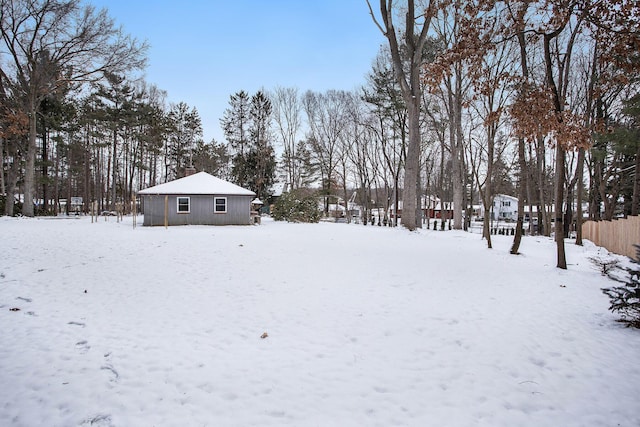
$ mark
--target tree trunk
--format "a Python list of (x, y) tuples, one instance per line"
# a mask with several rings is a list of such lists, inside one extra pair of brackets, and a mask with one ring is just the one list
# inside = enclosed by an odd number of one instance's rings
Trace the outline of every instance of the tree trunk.
[(59, 142), (57, 139), (55, 142), (55, 147), (54, 151), (55, 155), (54, 172), (54, 178), (53, 199), (54, 201), (53, 212), (56, 217), (59, 214), (60, 208), (60, 202), (59, 204), (60, 196), (59, 192), (60, 188), (60, 149)]
[(564, 221), (563, 234), (564, 238), (569, 238), (571, 230), (571, 226), (573, 222), (573, 199), (574, 187), (570, 182), (566, 188), (566, 199), (564, 215), (563, 214)]
[[(485, 207), (485, 212), (483, 220), (483, 237), (485, 237), (487, 241), (487, 247), (492, 250), (492, 245), (490, 225), (491, 205), (491, 199), (482, 201)], [(484, 194), (485, 200), (488, 196), (488, 192)]]
[[(409, 141), (405, 161), (405, 169), (402, 220), (403, 226), (410, 230), (414, 230), (419, 226), (416, 214), (417, 183), (420, 166), (420, 148), (421, 143), (420, 128), (420, 109), (422, 97), (422, 88), (421, 73), (424, 60), (424, 48), (431, 20), (435, 12), (434, 3), (429, 3), (421, 13), (416, 14), (414, 0), (408, 0), (406, 4), (406, 12), (404, 16), (404, 28), (400, 33), (405, 41), (404, 46), (401, 48), (393, 21), (392, 0), (379, 0), (381, 17), (384, 25), (380, 25), (375, 17), (369, 1), (367, 1), (370, 13), (374, 21), (389, 43), (395, 77), (400, 87), (403, 98), (407, 107), (409, 126)], [(417, 23), (417, 15), (422, 22)]]
[[(529, 210), (529, 233), (532, 234), (534, 233), (533, 223), (534, 223), (533, 219), (534, 193), (533, 189), (535, 184), (535, 177), (534, 172), (532, 167), (533, 163), (533, 159), (532, 154), (530, 149), (529, 152), (529, 161), (527, 165), (527, 195)], [(538, 226), (536, 229), (536, 234), (538, 234)], [(540, 213), (536, 211), (536, 219), (538, 213)], [(529, 148), (531, 148), (531, 144), (529, 144)]]
[(399, 202), (400, 198), (399, 197), (399, 177), (396, 173), (396, 175), (394, 178), (394, 207), (395, 213), (394, 211), (393, 227), (398, 226), (399, 222), (398, 223)]
[(550, 221), (547, 209), (548, 204), (545, 195), (545, 188), (546, 184), (545, 173), (545, 150), (543, 138), (539, 138), (537, 143), (536, 152), (537, 158), (538, 178), (539, 202), (539, 206), (538, 210), (541, 216), (541, 221), (539, 221), (539, 228), (542, 227), (544, 236), (550, 236)]
[[(520, 171), (518, 182), (518, 205), (516, 229), (513, 243), (510, 252), (512, 254), (519, 254), (519, 249), (521, 242), (523, 231), (524, 209), (526, 194), (526, 178), (527, 168), (525, 156), (525, 143), (523, 138), (519, 138), (518, 143), (518, 159)], [(531, 211), (530, 213), (530, 223), (531, 221)]]
[(487, 241), (488, 248), (492, 248), (491, 232), (490, 227), (490, 214), (493, 202), (493, 191), (492, 180), (494, 160), (495, 140), (495, 134), (491, 128), (488, 128), (487, 165), (487, 175), (483, 197), (483, 202), (485, 214), (483, 220), (483, 234)]
[(638, 144), (636, 155), (634, 171), (635, 176), (633, 188), (631, 215), (635, 216), (640, 214), (640, 144)]
[(116, 183), (117, 175), (117, 132), (115, 129), (113, 132), (113, 136), (112, 169), (112, 185), (111, 192), (112, 190), (111, 203), (111, 210), (114, 211), (116, 210), (116, 189), (117, 181)]
[(483, 237), (487, 239), (487, 245), (490, 250), (492, 247), (491, 232), (490, 228), (491, 224), (491, 207), (492, 203), (490, 183), (488, 189), (485, 185), (482, 202), (484, 207), (483, 226)]
[(106, 154), (107, 160), (107, 166), (106, 175), (101, 175), (101, 193), (104, 186), (104, 193), (103, 195), (105, 199), (104, 210), (109, 209), (111, 205), (110, 198), (110, 192), (108, 187), (110, 180), (111, 174), (112, 160), (111, 149), (109, 149), (107, 155)]
[(29, 128), (24, 177), (24, 197), (22, 209), (22, 215), (29, 217), (34, 217), (34, 206), (35, 170), (35, 163), (37, 147), (36, 138), (36, 109), (32, 107), (29, 116)]
[(90, 144), (89, 127), (88, 125), (85, 134), (84, 161), (84, 169), (83, 204), (84, 213), (88, 215), (91, 201), (91, 197), (90, 186), (91, 180), (90, 155), (91, 153), (90, 148)]
[(423, 221), (422, 198), (422, 189), (421, 174), (419, 169), (417, 174), (416, 187), (416, 228), (423, 228)]
[(455, 136), (451, 150), (452, 157), (453, 211), (453, 228), (457, 230), (462, 229), (463, 188), (463, 176), (464, 172), (462, 163), (463, 145), (462, 118), (462, 79), (461, 64), (456, 64), (456, 75), (454, 99), (454, 109), (453, 109), (455, 128)]
[[(67, 192), (65, 208), (66, 214), (67, 216), (70, 215), (70, 208), (72, 193), (72, 174), (73, 154), (73, 150), (69, 150), (68, 156), (67, 173)], [(71, 144), (71, 138), (69, 138), (69, 144)]]
[(16, 213), (14, 212), (15, 204), (15, 194), (14, 192), (17, 184), (19, 172), (19, 162), (13, 162), (7, 171), (7, 174), (5, 186), (6, 195), (5, 206), (5, 210), (4, 214), (8, 216), (12, 216)]
[(17, 184), (18, 177), (17, 162), (14, 163), (7, 172), (7, 176), (6, 189), (7, 189), (5, 205), (5, 215), (10, 216), (14, 216), (15, 199), (14, 190)]
[(1, 135), (0, 138), (0, 169), (0, 183), (0, 195), (5, 195), (8, 202), (9, 198), (6, 190), (4, 174), (3, 167), (4, 169), (4, 137), (3, 139)]
[(566, 257), (564, 243), (563, 205), (563, 201), (565, 182), (565, 153), (564, 149), (560, 144), (556, 144), (556, 174), (555, 197), (555, 238), (557, 250), (557, 267), (563, 269), (567, 269)]
[(417, 204), (417, 186), (419, 170), (420, 148), (420, 128), (419, 117), (420, 113), (419, 102), (420, 97), (415, 97), (412, 102), (408, 104), (409, 132), (409, 141), (405, 163), (405, 171), (403, 195), (402, 225), (412, 231), (418, 227), (416, 214)]
[[(463, 174), (460, 156), (461, 149), (457, 148), (454, 155), (452, 150), (452, 167), (453, 207), (453, 219), (454, 223), (453, 228), (458, 230), (462, 228), (462, 213), (463, 197), (462, 172)], [(454, 144), (458, 144), (457, 140)]]
[(343, 165), (343, 184), (342, 188), (343, 192), (343, 198), (345, 205), (345, 218), (348, 224), (349, 223), (351, 222), (351, 217), (349, 213), (348, 200), (349, 200), (348, 195), (346, 172), (346, 168), (344, 166), (344, 162)]
[(577, 182), (576, 201), (576, 245), (583, 246), (582, 237), (582, 228), (583, 218), (582, 203), (583, 197), (584, 175), (585, 148), (580, 148), (578, 154), (577, 166), (576, 173), (578, 178)]
[[(520, 172), (518, 183), (518, 205), (516, 229), (513, 243), (510, 252), (512, 254), (519, 254), (519, 249), (521, 242), (523, 230), (524, 208), (527, 191), (529, 187), (527, 183), (528, 171), (525, 155), (525, 142), (523, 138), (518, 138), (518, 160)], [(518, 29), (517, 33), (520, 51), (520, 62), (524, 81), (528, 84), (529, 74), (526, 52), (526, 41), (524, 29), (522, 26), (524, 23), (523, 19), (526, 12), (526, 6), (519, 12), (517, 21)], [(529, 213), (529, 223), (531, 226), (532, 220), (532, 213), (530, 208)]]
[(42, 164), (41, 168), (42, 174), (42, 194), (43, 198), (42, 209), (42, 214), (48, 215), (48, 200), (49, 196), (48, 187), (48, 164), (49, 160), (48, 155), (48, 132), (46, 126), (46, 120), (43, 119), (42, 147)]

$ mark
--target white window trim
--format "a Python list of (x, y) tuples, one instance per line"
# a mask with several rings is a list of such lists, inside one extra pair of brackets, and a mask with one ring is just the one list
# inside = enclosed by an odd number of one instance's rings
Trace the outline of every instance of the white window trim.
[[(180, 196), (176, 197), (176, 210), (178, 214), (185, 214), (190, 213), (190, 197), (184, 196)], [(180, 211), (180, 199), (187, 199), (187, 211)]]
[[(227, 197), (214, 197), (214, 213), (218, 214), (222, 214), (227, 213), (227, 209), (228, 205), (227, 206), (228, 200), (227, 202)], [(223, 199), (224, 201), (224, 211), (220, 211), (216, 210), (217, 206), (216, 202), (220, 199)]]

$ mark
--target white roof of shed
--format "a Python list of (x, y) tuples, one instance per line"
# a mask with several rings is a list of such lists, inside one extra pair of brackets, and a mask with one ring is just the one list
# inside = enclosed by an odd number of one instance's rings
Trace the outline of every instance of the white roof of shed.
[(191, 194), (214, 195), (240, 195), (255, 196), (255, 193), (251, 191), (211, 175), (205, 172), (200, 172), (189, 176), (141, 190), (137, 194), (147, 195), (170, 194), (182, 194), (186, 195)]

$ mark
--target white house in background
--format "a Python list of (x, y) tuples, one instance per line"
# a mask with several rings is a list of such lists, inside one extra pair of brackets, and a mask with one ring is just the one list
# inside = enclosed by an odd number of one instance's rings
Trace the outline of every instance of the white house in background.
[[(518, 199), (512, 196), (501, 194), (494, 195), (494, 197), (489, 219), (495, 221), (517, 221)], [(480, 205), (480, 217), (484, 217), (485, 214), (484, 205)]]

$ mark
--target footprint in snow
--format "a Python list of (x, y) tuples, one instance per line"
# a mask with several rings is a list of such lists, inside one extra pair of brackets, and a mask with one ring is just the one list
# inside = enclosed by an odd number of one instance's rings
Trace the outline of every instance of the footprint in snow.
[(110, 415), (100, 414), (95, 416), (88, 418), (82, 421), (81, 425), (86, 426), (108, 427), (113, 426), (112, 421)]
[(71, 321), (67, 324), (70, 325), (79, 326), (83, 328), (86, 326), (85, 323), (73, 321)]
[(90, 346), (86, 340), (81, 340), (75, 344), (76, 349), (78, 349), (81, 354), (83, 354), (87, 353), (90, 348)]
[(100, 368), (100, 369), (106, 371), (108, 371), (111, 375), (112, 376), (110, 380), (111, 382), (115, 382), (118, 380), (119, 376), (118, 372), (110, 365), (105, 365)]

